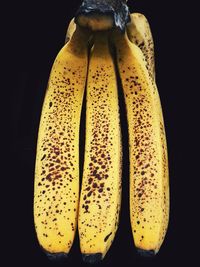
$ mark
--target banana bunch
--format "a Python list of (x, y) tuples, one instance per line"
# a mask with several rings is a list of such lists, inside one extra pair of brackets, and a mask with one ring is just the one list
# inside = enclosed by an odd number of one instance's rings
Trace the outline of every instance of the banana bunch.
[[(140, 254), (147, 256), (156, 254), (162, 245), (167, 229), (169, 213), (169, 190), (167, 148), (161, 104), (155, 80), (154, 53), (153, 41), (149, 25), (145, 17), (141, 14), (136, 13), (129, 15), (126, 8), (117, 13), (115, 5), (111, 6), (118, 18), (100, 12), (89, 14), (86, 8), (93, 0), (85, 0), (75, 18), (70, 22), (67, 33), (65, 45), (58, 54), (52, 67), (43, 105), (38, 135), (35, 170), (34, 201), (34, 219), (36, 232), (40, 246), (50, 258), (55, 259), (66, 257), (71, 249), (78, 225), (81, 252), (85, 262), (93, 263), (102, 260), (113, 242), (118, 226), (121, 202), (122, 151), (118, 96), (117, 69), (121, 80), (126, 106), (128, 124), (130, 165), (130, 219), (135, 246)], [(83, 172), (80, 180), (79, 173), (79, 136), (82, 104), (86, 88), (86, 108), (85, 145)], [(96, 2), (95, 9), (100, 10), (99, 3), (108, 9), (116, 0), (104, 0)], [(117, 22), (121, 21), (120, 28)], [(81, 189), (78, 188), (81, 181)]]

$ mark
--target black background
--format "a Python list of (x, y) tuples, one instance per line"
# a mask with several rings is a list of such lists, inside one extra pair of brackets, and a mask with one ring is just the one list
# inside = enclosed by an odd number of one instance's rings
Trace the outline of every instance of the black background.
[[(6, 258), (6, 266), (41, 266), (87, 266), (82, 262), (77, 235), (68, 260), (63, 264), (50, 262), (38, 246), (33, 223), (33, 193), (35, 154), (38, 127), (42, 103), (50, 70), (54, 59), (64, 43), (67, 26), (70, 20), (74, 15), (81, 2), (77, 0), (69, 1), (16, 1), (5, 8), (6, 18), (4, 22), (8, 53), (4, 55), (6, 59), (6, 76), (8, 89), (4, 90), (5, 96), (2, 101), (6, 108), (2, 113), (8, 123), (3, 131), (6, 136), (11, 133), (8, 143), (2, 139), (2, 146), (7, 146), (4, 152), (8, 151), (3, 169), (7, 168), (6, 177), (6, 183), (3, 209), (3, 220), (6, 226), (2, 231), (5, 236), (4, 250), (3, 254)], [(169, 154), (171, 199), (170, 221), (166, 238), (158, 255), (152, 259), (141, 259), (136, 254), (133, 243), (129, 220), (128, 201), (128, 149), (125, 113), (122, 94), (120, 92), (120, 102), (124, 152), (123, 189), (122, 207), (119, 227), (114, 241), (101, 266), (112, 266), (116, 265), (133, 266), (169, 266), (175, 264), (192, 264), (195, 258), (195, 241), (196, 212), (194, 207), (196, 198), (195, 191), (196, 183), (198, 178), (196, 172), (198, 165), (194, 156), (194, 150), (197, 149), (196, 126), (194, 116), (197, 112), (196, 98), (193, 94), (199, 87), (192, 82), (196, 71), (189, 59), (198, 57), (195, 31), (193, 27), (197, 19), (191, 11), (189, 4), (182, 1), (129, 0), (130, 12), (140, 12), (146, 15), (151, 26), (155, 44), (156, 66), (156, 76), (165, 119)], [(193, 1), (190, 1), (190, 5), (194, 11)]]

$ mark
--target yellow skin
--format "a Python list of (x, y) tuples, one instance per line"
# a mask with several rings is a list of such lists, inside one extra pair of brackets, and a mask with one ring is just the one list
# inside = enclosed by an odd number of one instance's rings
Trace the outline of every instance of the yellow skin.
[(126, 34), (122, 34), (116, 31), (113, 35), (114, 43), (116, 47), (118, 69), (120, 74), (125, 98), (127, 114), (129, 134), (130, 156), (130, 216), (133, 235), (136, 248), (142, 253), (151, 254), (157, 253), (164, 239), (168, 223), (169, 209), (169, 193), (168, 170), (168, 166), (166, 142), (162, 112), (160, 101), (157, 89), (150, 76), (145, 64), (144, 56), (140, 48), (135, 44), (130, 42)]
[(85, 151), (84, 168), (81, 192), (78, 224), (81, 250), (84, 260), (90, 262), (96, 261), (95, 254), (99, 253), (98, 261), (103, 258), (108, 250), (114, 238), (117, 229), (121, 198), (121, 136), (119, 118), (118, 96), (116, 78), (114, 64), (109, 50), (107, 37), (106, 33), (96, 33), (94, 40), (94, 46), (91, 51), (90, 58), (87, 85), (86, 116), (86, 140)]
[(84, 30), (77, 28), (70, 40), (61, 50), (56, 58), (52, 68), (44, 101), (42, 111), (38, 137), (36, 162), (35, 171), (34, 204), (34, 218), (37, 235), (41, 247), (47, 252), (55, 256), (64, 253), (68, 254), (73, 242), (77, 224), (77, 219), (79, 195), (79, 129), (82, 103), (87, 73), (88, 58), (87, 55), (87, 45), (88, 33)]

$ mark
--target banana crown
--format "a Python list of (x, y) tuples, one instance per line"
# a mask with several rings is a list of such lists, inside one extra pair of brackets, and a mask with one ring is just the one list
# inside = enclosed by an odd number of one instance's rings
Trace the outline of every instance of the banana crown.
[(123, 0), (98, 0), (100, 1), (92, 0), (84, 0), (77, 12), (77, 13), (75, 17), (75, 22), (81, 26), (86, 27), (88, 27), (95, 31), (100, 30), (105, 30), (110, 29), (114, 27), (116, 27), (123, 31), (125, 30), (125, 27), (128, 21), (130, 21), (129, 11), (128, 7)]

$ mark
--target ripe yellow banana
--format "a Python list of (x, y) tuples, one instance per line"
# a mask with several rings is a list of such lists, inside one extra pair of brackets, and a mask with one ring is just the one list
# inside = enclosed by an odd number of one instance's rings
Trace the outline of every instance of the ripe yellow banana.
[(150, 76), (154, 81), (155, 79), (155, 72), (154, 51), (154, 44), (152, 35), (149, 23), (144, 15), (139, 13), (134, 13), (130, 15), (131, 21), (132, 22), (128, 23), (126, 28), (127, 30), (127, 34), (131, 42), (132, 42), (138, 46), (141, 50), (144, 56), (145, 64)]
[(130, 42), (126, 33), (125, 34), (115, 31), (113, 36), (116, 49), (118, 67), (124, 92), (127, 113), (129, 134), (130, 156), (130, 212), (131, 224), (135, 245), (141, 255), (153, 255), (157, 253), (164, 239), (168, 223), (169, 211), (169, 196), (168, 165), (166, 140), (159, 95), (156, 87), (153, 83), (145, 64), (144, 56), (140, 48), (135, 44)]
[(94, 39), (94, 45), (91, 52), (90, 58), (87, 85), (86, 114), (86, 140), (85, 151), (84, 168), (81, 192), (78, 223), (81, 251), (83, 255), (83, 261), (92, 263), (103, 259), (113, 240), (117, 229), (121, 198), (121, 136), (119, 118), (118, 98), (116, 77), (114, 64), (109, 50), (107, 37), (105, 32), (100, 33), (96, 33)]
[(87, 41), (89, 37), (89, 33), (85, 30), (81, 29), (77, 27), (68, 43), (62, 48), (53, 64), (43, 105), (40, 124), (39, 128), (35, 172), (34, 203), (34, 218), (37, 235), (40, 246), (51, 256), (58, 259), (60, 256), (67, 255), (72, 245), (76, 229), (79, 197), (79, 129), (82, 103), (87, 73), (88, 57)]

